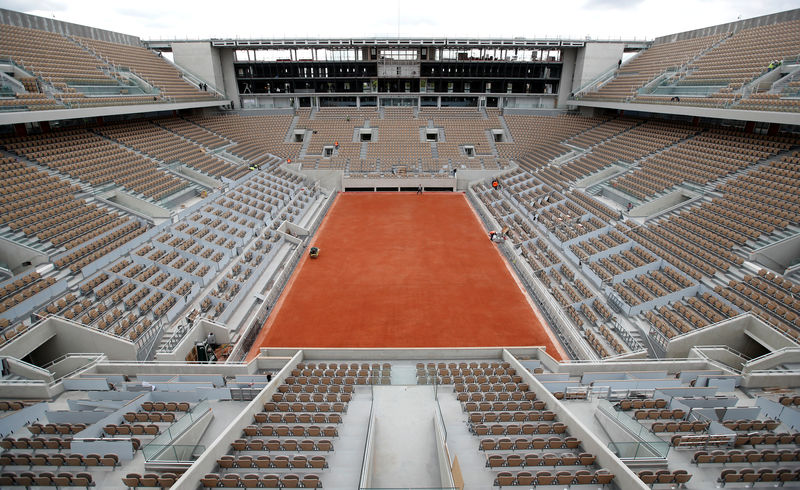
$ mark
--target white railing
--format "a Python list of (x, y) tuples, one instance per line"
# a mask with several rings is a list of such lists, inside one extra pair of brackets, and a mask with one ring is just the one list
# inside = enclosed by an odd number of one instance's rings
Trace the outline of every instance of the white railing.
[(24, 85), (18, 80), (10, 76), (3, 72), (0, 72), (0, 77), (4, 82), (14, 93), (22, 93), (26, 92)]
[(573, 92), (573, 98), (578, 98), (579, 96), (591, 91), (598, 89), (601, 85), (613, 77), (617, 72), (619, 68), (619, 64), (615, 63), (602, 73)]

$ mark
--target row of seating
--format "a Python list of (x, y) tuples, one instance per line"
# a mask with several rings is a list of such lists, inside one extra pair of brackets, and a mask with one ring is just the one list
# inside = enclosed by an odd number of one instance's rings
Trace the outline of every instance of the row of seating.
[(479, 449), (483, 451), (498, 450), (520, 450), (533, 449), (537, 450), (552, 449), (576, 449), (580, 447), (581, 441), (574, 437), (568, 437), (564, 438), (558, 437), (551, 437), (547, 439), (539, 437), (525, 438), (527, 437), (515, 438), (517, 439), (503, 438), (496, 439), (492, 438), (484, 438), (479, 441)]
[(548, 471), (537, 471), (535, 474), (527, 471), (523, 471), (515, 473), (509, 472), (502, 472), (498, 473), (494, 483), (497, 487), (510, 486), (533, 486), (556, 485), (584, 485), (595, 484), (603, 486), (613, 483), (614, 475), (606, 470), (601, 469), (593, 472), (586, 470), (579, 470), (574, 472), (566, 471), (561, 471), (554, 474)]
[(539, 424), (518, 424), (514, 423), (508, 424), (495, 423), (490, 425), (479, 423), (475, 424), (471, 423), (469, 427), (471, 432), (478, 436), (489, 435), (512, 435), (523, 434), (527, 435), (538, 434), (566, 434), (566, 427), (564, 424), (556, 422), (552, 424), (541, 423)]
[(54, 466), (58, 467), (65, 466), (101, 466), (113, 468), (119, 466), (119, 457), (115, 454), (107, 454), (103, 456), (96, 454), (89, 454), (85, 455), (75, 454), (54, 454), (36, 453), (32, 454), (17, 452), (0, 454), (0, 466), (14, 465), (31, 466)]
[(288, 413), (272, 412), (260, 412), (255, 414), (254, 419), (257, 423), (341, 423), (343, 412), (292, 412)]
[[(283, 393), (278, 392), (272, 395), (272, 403), (293, 403), (297, 402), (302, 403), (314, 402), (317, 403), (326, 402), (330, 403), (341, 402), (349, 402), (352, 398), (352, 393), (306, 393), (308, 392), (295, 393), (291, 392)], [(281, 411), (289, 411), (285, 410), (281, 409)], [(265, 410), (267, 410), (266, 405), (265, 406)]]
[(779, 468), (774, 470), (770, 468), (762, 468), (757, 471), (751, 468), (745, 468), (740, 470), (728, 469), (722, 471), (717, 481), (723, 488), (726, 484), (733, 483), (744, 483), (751, 484), (763, 482), (787, 482), (800, 481), (800, 469)]
[[(507, 403), (513, 401), (520, 403), (527, 401), (532, 403), (536, 401), (536, 393), (531, 391), (526, 392), (518, 391), (513, 392), (477, 391), (463, 391), (456, 394), (456, 399), (461, 402), (494, 402), (498, 401)], [(543, 408), (543, 405), (536, 405), (539, 406)]]
[(170, 488), (174, 485), (178, 478), (178, 474), (167, 472), (159, 474), (151, 473), (140, 474), (136, 473), (129, 473), (121, 479), (122, 484), (129, 488), (150, 487), (158, 487), (166, 489)]
[(794, 449), (783, 449), (777, 450), (765, 449), (763, 450), (748, 450), (744, 451), (736, 450), (720, 450), (708, 452), (706, 451), (698, 451), (694, 453), (692, 460), (693, 464), (732, 463), (749, 463), (772, 462), (788, 462), (797, 461), (800, 456), (800, 450)]
[[(349, 396), (346, 401), (336, 401), (332, 403), (326, 402), (293, 402), (295, 403), (270, 401), (263, 403), (264, 411), (269, 412), (306, 412), (310, 413), (319, 412), (337, 412), (342, 413), (346, 412), (346, 403), (350, 401)], [(338, 394), (328, 394), (333, 396), (338, 398)], [(346, 393), (343, 395), (350, 395)]]
[[(255, 421), (260, 425), (249, 425), (243, 429), (243, 433), (246, 437), (263, 436), (273, 436), (286, 437), (290, 436), (297, 437), (335, 437), (339, 434), (336, 426), (330, 425), (322, 427), (318, 425), (310, 425), (306, 426), (300, 425), (296, 425), (291, 427), (287, 425), (274, 425), (270, 424), (262, 425), (267, 420), (260, 422), (256, 416)], [(342, 423), (340, 421), (330, 423)]]
[[(554, 413), (546, 411), (544, 412), (537, 410), (531, 410), (529, 411), (519, 411), (511, 412), (507, 411), (499, 412), (492, 411), (486, 412), (470, 412), (468, 418), (469, 422), (476, 424), (498, 422), (520, 422), (529, 421), (554, 420)], [(554, 428), (553, 431), (558, 430)], [(543, 427), (541, 430), (545, 430)]]
[(177, 419), (175, 413), (167, 412), (128, 412), (123, 415), (124, 420), (128, 422), (173, 422)]
[[(464, 401), (462, 409), (468, 412), (476, 412), (480, 411), (484, 412), (493, 411), (502, 412), (529, 411), (534, 410), (538, 411), (544, 409), (546, 405), (544, 401), (539, 400), (533, 401), (527, 400), (513, 401), (489, 401), (485, 399), (482, 401)], [(547, 417), (554, 413), (546, 411), (540, 416)]]
[(246, 474), (242, 476), (236, 473), (227, 473), (223, 475), (211, 473), (201, 478), (200, 482), (203, 487), (208, 488), (224, 487), (229, 488), (233, 487), (254, 488), (262, 487), (263, 488), (318, 488), (322, 487), (319, 476), (312, 474), (305, 474), (301, 476), (296, 474), (268, 474), (264, 475), (258, 474)]
[(690, 474), (685, 470), (658, 470), (654, 471), (648, 470), (642, 470), (638, 472), (639, 478), (646, 484), (651, 486), (651, 487), (657, 484), (665, 484), (683, 486), (692, 478), (692, 474)]
[(18, 473), (10, 472), (2, 472), (0, 475), (0, 487), (6, 487), (19, 486), (27, 488), (33, 486), (78, 487), (84, 487), (88, 488), (94, 484), (94, 480), (91, 473), (82, 472), (74, 474), (69, 472), (61, 472), (57, 474), (50, 472), (39, 472), (41, 473), (27, 472)]
[(588, 453), (583, 453), (576, 455), (572, 453), (546, 453), (542, 454), (534, 453), (524, 455), (524, 457), (518, 454), (509, 454), (505, 455), (495, 454), (487, 454), (486, 462), (486, 466), (490, 468), (505, 467), (553, 466), (591, 466), (595, 461), (595, 456)]
[[(295, 455), (291, 457), (284, 455), (259, 455), (255, 457), (244, 455), (236, 456), (227, 455), (220, 457), (217, 461), (219, 467), (224, 469), (241, 468), (312, 468), (323, 469), (328, 467), (325, 456), (311, 456), (310, 458), (304, 455)], [(316, 450), (300, 448), (299, 450), (303, 451)], [(266, 448), (271, 451), (280, 449), (274, 449)]]
[(0, 448), (7, 450), (14, 449), (71, 449), (71, 438), (52, 437), (48, 438), (41, 437), (31, 438), (22, 436), (20, 437), (6, 437), (0, 440)]

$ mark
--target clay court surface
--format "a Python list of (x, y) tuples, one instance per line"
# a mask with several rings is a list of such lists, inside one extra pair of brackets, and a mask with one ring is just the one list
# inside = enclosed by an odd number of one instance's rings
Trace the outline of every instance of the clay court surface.
[(341, 193), (336, 199), (311, 245), (321, 248), (318, 259), (303, 258), (273, 312), (260, 332), (249, 357), (256, 355), (259, 347), (421, 347), (546, 346), (548, 354), (561, 358), (549, 331), (522, 291), (494, 243), (490, 242), (483, 226), (462, 193)]

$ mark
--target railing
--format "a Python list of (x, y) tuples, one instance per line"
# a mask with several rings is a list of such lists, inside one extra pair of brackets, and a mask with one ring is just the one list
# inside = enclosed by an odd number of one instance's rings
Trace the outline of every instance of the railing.
[(50, 384), (43, 380), (21, 379), (15, 380), (5, 379), (0, 380), (0, 385), (41, 385)]
[[(800, 78), (800, 67), (794, 69), (787, 75), (774, 82), (771, 87), (769, 91), (771, 93), (779, 93), (790, 83)], [(793, 61), (787, 61), (786, 63), (795, 62)]]
[(612, 330), (619, 335), (622, 340), (630, 347), (632, 351), (644, 350), (645, 348), (631, 335), (629, 331), (625, 329), (620, 326), (616, 318), (612, 324)]
[(173, 462), (184, 463), (194, 462), (205, 450), (205, 446), (201, 445), (167, 445), (149, 444), (141, 448), (146, 462), (151, 462), (155, 461), (162, 462)]
[(434, 376), (434, 394), (436, 405), (436, 410), (441, 426), (444, 438), (444, 442), (447, 442), (447, 431), (443, 416), (443, 413), (440, 404), (438, 396), (438, 387), (439, 385), (438, 380), (438, 376)]
[(727, 345), (702, 345), (701, 348), (706, 349), (720, 349), (739, 357), (747, 361), (749, 358), (744, 354), (732, 348)]
[(158, 349), (158, 352), (169, 353), (173, 352), (175, 348), (180, 342), (197, 324), (196, 320), (193, 325), (189, 327), (179, 324), (170, 336), (165, 342), (163, 346)]
[(365, 446), (363, 451), (359, 485), (359, 490), (362, 490), (368, 487), (364, 487), (364, 486), (368, 480), (368, 472), (370, 468), (368, 467), (367, 462), (368, 453), (370, 453), (372, 431), (374, 430), (374, 386), (370, 384), (370, 393), (371, 397), (369, 419), (365, 441)]
[[(695, 347), (695, 352), (705, 360), (710, 363), (718, 367), (724, 371), (733, 371), (741, 374), (742, 365), (748, 360), (745, 356), (739, 352), (725, 345), (704, 345)], [(729, 354), (739, 357), (742, 361), (738, 362), (739, 366), (733, 366), (723, 360), (714, 359), (705, 351), (710, 350), (721, 350)]]
[(22, 93), (26, 92), (24, 85), (19, 81), (13, 77), (10, 76), (3, 72), (0, 72), (0, 79), (4, 81), (15, 93)]
[(795, 376), (800, 375), (800, 369), (787, 369), (783, 370), (753, 370), (748, 372), (748, 375), (754, 376), (757, 375), (774, 375), (772, 376), (790, 375)]
[(621, 459), (664, 459), (669, 450), (669, 443), (664, 441), (660, 442), (622, 442), (610, 441), (607, 446), (615, 455)]
[(60, 356), (42, 366), (41, 365), (41, 369), (49, 370), (49, 368), (58, 363), (70, 357), (82, 357), (86, 358), (99, 357), (103, 357), (106, 355), (102, 353), (68, 353)]
[(749, 359), (745, 364), (744, 369), (749, 365), (753, 365), (760, 362), (772, 357), (779, 357), (785, 353), (794, 352), (798, 352), (800, 349), (800, 347), (784, 347), (777, 350), (769, 352), (760, 356)]
[(617, 72), (620, 67), (618, 63), (614, 63), (601, 74), (590, 81), (586, 83), (577, 90), (573, 92), (574, 94), (573, 99), (577, 98), (587, 92), (595, 88), (599, 88), (599, 85), (611, 78)]
[(14, 364), (19, 365), (23, 368), (33, 371), (47, 377), (52, 377), (53, 373), (46, 369), (35, 365), (14, 357), (5, 356), (5, 358), (9, 364), (10, 369), (13, 370)]
[(151, 358), (154, 351), (158, 344), (158, 340), (162, 337), (164, 329), (164, 322), (160, 319), (157, 324), (146, 329), (141, 336), (137, 338), (135, 343), (137, 347), (137, 360), (146, 360)]
[(620, 358), (613, 357), (609, 358), (606, 358), (594, 360), (574, 359), (559, 361), (559, 365), (565, 366), (574, 365), (602, 364), (615, 363), (652, 363), (659, 364), (665, 362), (685, 362), (692, 361), (692, 359), (682, 358), (667, 358), (651, 359), (653, 358), (638, 359)]
[[(159, 360), (142, 361), (134, 360), (106, 360), (102, 362), (105, 365), (116, 365), (120, 366), (125, 365), (134, 365), (151, 366), (155, 365), (166, 366), (200, 365), (208, 366), (208, 363), (203, 361), (191, 361), (179, 360), (181, 361), (169, 360), (165, 361)], [(246, 363), (242, 362), (230, 362), (225, 365), (246, 366)]]
[(57, 382), (63, 379), (65, 379), (87, 369), (89, 367), (99, 362), (106, 358), (105, 354), (100, 354), (95, 358), (85, 364), (63, 375), (56, 377), (54, 374), (54, 382)]
[[(208, 412), (210, 411), (210, 406), (209, 402), (204, 400), (197, 405), (189, 412), (168, 427), (148, 444), (143, 447), (146, 461), (159, 460), (160, 452), (171, 446), (170, 442), (183, 433), (193, 424)], [(146, 457), (149, 453), (150, 458)]]
[(639, 457), (658, 458), (666, 458), (669, 450), (669, 444), (653, 434), (650, 429), (644, 426), (624, 412), (615, 410), (611, 403), (604, 399), (599, 399), (597, 406), (598, 410), (611, 419), (633, 436), (640, 440), (637, 442), (620, 442), (622, 443), (609, 442), (609, 448), (613, 444), (618, 447), (624, 447), (625, 444), (639, 444), (633, 456), (626, 457), (634, 457), (642, 451)]

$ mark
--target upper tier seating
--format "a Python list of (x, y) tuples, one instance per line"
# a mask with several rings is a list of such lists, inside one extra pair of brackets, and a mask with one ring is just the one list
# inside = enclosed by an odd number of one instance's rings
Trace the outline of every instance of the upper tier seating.
[(177, 101), (212, 99), (216, 96), (211, 92), (202, 91), (196, 86), (184, 80), (181, 72), (153, 52), (143, 47), (115, 43), (80, 37), (75, 37), (76, 41), (86, 48), (111, 65), (126, 67), (152, 85), (160, 89), (160, 96)]
[(664, 42), (654, 45), (623, 65), (619, 70), (614, 78), (600, 86), (599, 90), (582, 95), (584, 99), (600, 100), (623, 101), (635, 95), (637, 90), (661, 73), (668, 67), (681, 66), (705, 51), (724, 38), (724, 35), (717, 34), (672, 42)]

